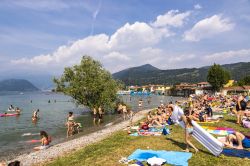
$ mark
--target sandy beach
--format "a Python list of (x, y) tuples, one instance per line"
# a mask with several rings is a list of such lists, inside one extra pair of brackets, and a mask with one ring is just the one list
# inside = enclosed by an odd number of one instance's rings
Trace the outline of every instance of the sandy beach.
[[(117, 124), (108, 126), (105, 128), (96, 132), (83, 136), (79, 138), (75, 139), (62, 143), (54, 145), (52, 142), (52, 146), (46, 150), (43, 150), (21, 155), (16, 157), (14, 160), (19, 160), (23, 166), (38, 165), (42, 164), (42, 163), (50, 161), (58, 157), (74, 151), (84, 147), (88, 145), (102, 140), (106, 138), (112, 134), (113, 133), (122, 129), (123, 129), (129, 125), (129, 121), (128, 120)], [(133, 119), (133, 122), (137, 121), (145, 117), (145, 116), (151, 109), (149, 110), (144, 110), (137, 113), (135, 115)]]

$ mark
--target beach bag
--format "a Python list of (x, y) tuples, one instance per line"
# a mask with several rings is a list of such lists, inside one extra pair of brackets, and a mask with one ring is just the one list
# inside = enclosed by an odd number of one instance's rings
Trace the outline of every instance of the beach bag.
[(171, 125), (174, 124), (171, 118), (168, 118), (167, 123), (167, 124)]
[(163, 135), (167, 135), (171, 133), (170, 132), (168, 128), (164, 127), (162, 133)]

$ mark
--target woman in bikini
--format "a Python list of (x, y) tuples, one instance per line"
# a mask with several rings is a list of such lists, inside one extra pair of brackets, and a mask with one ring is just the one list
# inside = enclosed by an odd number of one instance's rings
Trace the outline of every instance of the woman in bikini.
[(183, 151), (188, 152), (189, 152), (189, 146), (191, 146), (195, 151), (196, 154), (199, 150), (191, 143), (190, 138), (193, 133), (193, 127), (192, 122), (193, 118), (192, 115), (189, 115), (189, 111), (188, 110), (188, 115), (184, 116), (187, 117), (183, 120), (185, 124), (185, 135), (186, 149)]
[(49, 146), (50, 141), (51, 143), (51, 137), (49, 137), (47, 133), (44, 131), (40, 131), (41, 141), (41, 146), (33, 148), (35, 149), (33, 150), (40, 150), (47, 149)]
[(73, 134), (74, 120), (73, 112), (69, 112), (67, 119), (66, 125), (67, 127), (67, 137), (74, 135)]

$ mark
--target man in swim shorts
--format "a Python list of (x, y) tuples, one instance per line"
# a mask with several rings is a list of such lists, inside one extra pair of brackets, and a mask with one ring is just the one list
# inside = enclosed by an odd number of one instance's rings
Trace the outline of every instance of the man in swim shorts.
[[(239, 149), (250, 148), (250, 139), (246, 137), (241, 133), (239, 132), (235, 132), (234, 134), (230, 134), (226, 137), (226, 141), (225, 142), (221, 141), (223, 143), (227, 146), (231, 148)], [(235, 146), (236, 145), (238, 146)]]

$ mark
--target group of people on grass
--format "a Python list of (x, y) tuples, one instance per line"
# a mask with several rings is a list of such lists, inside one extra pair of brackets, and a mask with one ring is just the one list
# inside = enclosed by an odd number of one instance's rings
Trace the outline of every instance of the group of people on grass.
[[(192, 96), (192, 99), (189, 99), (189, 107), (184, 112), (183, 121), (185, 122), (186, 126), (186, 134), (188, 138), (191, 133), (192, 135), (192, 123), (190, 123), (192, 120), (197, 121), (202, 121), (206, 121), (207, 117), (212, 117), (213, 115), (213, 111), (218, 113), (223, 112), (224, 109), (227, 109), (231, 111), (230, 115), (231, 114), (235, 114), (237, 118), (237, 119), (236, 123), (242, 125), (242, 120), (250, 115), (250, 102), (247, 96), (245, 95), (231, 95), (225, 96), (219, 95), (215, 96), (210, 96), (207, 94), (204, 95), (196, 96)], [(241, 149), (246, 148), (250, 148), (250, 139), (248, 139), (245, 135), (241, 133), (236, 131), (236, 132), (227, 136), (225, 141), (221, 141), (223, 142), (225, 146), (232, 148)], [(199, 112), (204, 112), (203, 115), (199, 115), (199, 119), (197, 119), (197, 115), (194, 114), (195, 110), (195, 109), (202, 110)], [(189, 143), (187, 137), (186, 139), (187, 145), (189, 145), (195, 149), (196, 151), (196, 148)], [(214, 106), (213, 108), (211, 107)]]
[[(235, 114), (237, 118), (236, 124), (242, 124), (242, 119), (249, 118), (250, 114), (250, 101), (246, 95), (232, 95), (228, 96), (216, 95), (211, 95), (206, 94), (202, 95), (191, 95), (188, 100), (184, 101), (175, 102), (175, 105), (171, 102), (165, 106), (163, 103), (154, 111), (149, 112), (145, 121), (141, 122), (140, 129), (147, 130), (152, 126), (163, 126), (167, 124), (170, 125), (174, 123), (178, 123), (179, 121), (183, 121), (185, 125), (185, 137), (186, 147), (185, 151), (189, 151), (189, 147), (191, 147), (197, 152), (199, 151), (190, 140), (190, 137), (193, 133), (193, 128), (192, 121), (203, 122), (207, 122), (213, 119), (215, 113), (220, 113), (227, 109), (230, 114)], [(227, 136), (225, 141), (223, 141), (224, 145), (231, 148), (243, 149), (244, 148), (250, 148), (250, 139), (243, 134), (236, 131), (236, 132)], [(219, 122), (218, 118), (215, 122)], [(172, 117), (179, 117), (176, 119)]]

